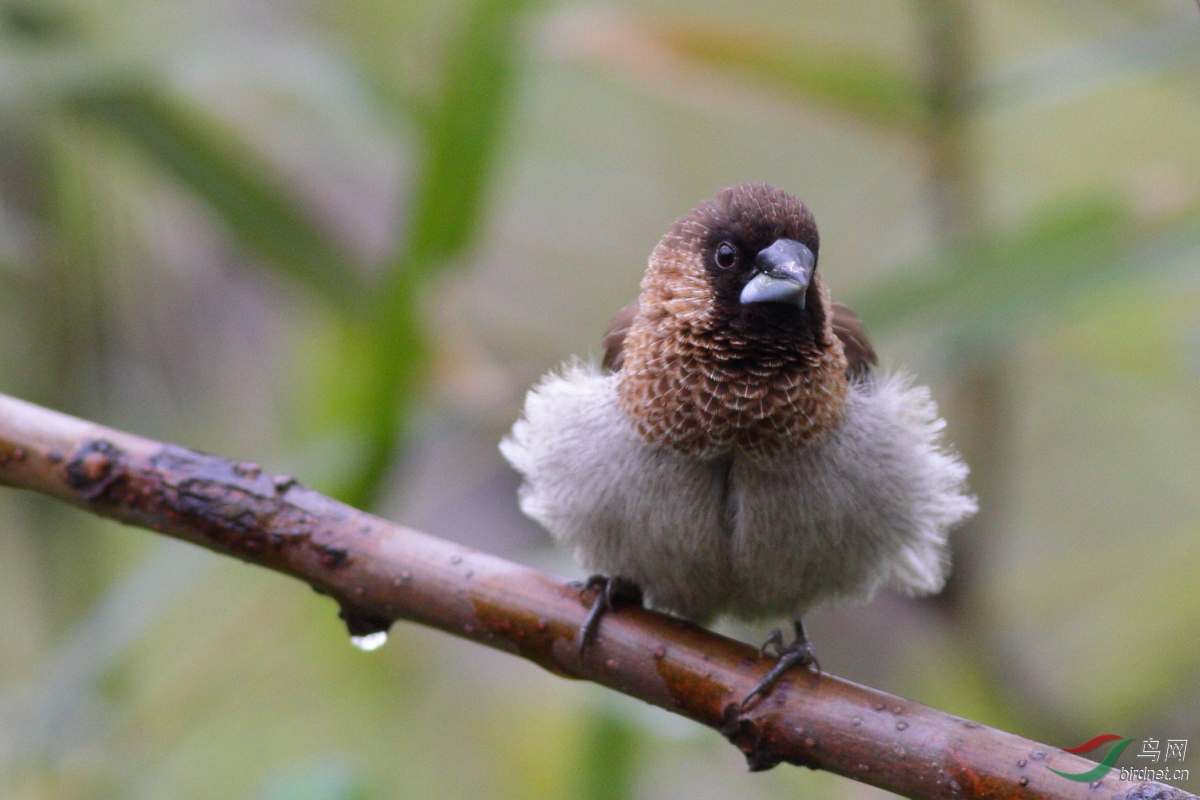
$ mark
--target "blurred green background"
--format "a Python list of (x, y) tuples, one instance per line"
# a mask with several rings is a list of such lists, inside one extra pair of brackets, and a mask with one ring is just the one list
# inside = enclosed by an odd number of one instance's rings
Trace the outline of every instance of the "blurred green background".
[[(634, 297), (647, 254), (672, 220), (725, 184), (766, 179), (803, 197), (822, 225), (822, 269), (836, 296), (858, 309), (887, 364), (907, 366), (932, 386), (985, 509), (955, 540), (955, 576), (943, 596), (918, 602), (884, 594), (865, 607), (814, 612), (809, 627), (827, 670), (1062, 747), (1108, 731), (1139, 739), (1200, 737), (1200, 85), (1200, 12), (1192, 0), (905, 0), (534, 2), (395, 0), (64, 0), (52, 2), (0, 3), (0, 390), (117, 427), (261, 464), (409, 525), (568, 576), (579, 570), (515, 509), (516, 478), (495, 451), (529, 384), (571, 354), (595, 356), (610, 313)], [(516, 659), (400, 622), (378, 652), (352, 649), (331, 603), (298, 582), (12, 490), (0, 497), (0, 797), (253, 799), (874, 797), (883, 793), (841, 778), (789, 767), (754, 776), (718, 734), (601, 689), (556, 678)], [(722, 630), (756, 642), (766, 630), (725, 624)], [(1131, 746), (1118, 764), (1145, 767)]]

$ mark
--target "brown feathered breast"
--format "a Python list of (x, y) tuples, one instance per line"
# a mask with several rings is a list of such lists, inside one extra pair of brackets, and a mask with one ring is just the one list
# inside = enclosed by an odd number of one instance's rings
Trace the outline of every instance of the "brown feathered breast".
[[(845, 304), (833, 300), (832, 305), (832, 330), (841, 342), (847, 362), (846, 377), (853, 379), (867, 376), (878, 363), (877, 355), (858, 316)], [(602, 368), (612, 372), (620, 371), (624, 361), (623, 349), (626, 336), (638, 312), (638, 301), (633, 301), (622, 308), (614, 315), (602, 340), (603, 353)]]
[[(801, 242), (815, 254), (819, 245), (814, 218), (796, 197), (766, 184), (744, 184), (724, 191), (678, 220), (652, 253), (639, 300), (619, 311), (604, 339), (604, 365), (619, 374), (618, 389), (621, 405), (644, 438), (699, 457), (715, 457), (733, 450), (763, 456), (809, 442), (841, 420), (849, 381), (869, 373), (876, 357), (857, 317), (845, 305), (832, 303), (818, 271), (811, 276), (804, 308), (788, 303), (741, 303), (738, 296), (753, 270), (753, 255), (780, 238)], [(741, 254), (738, 268), (716, 265), (713, 252), (725, 243), (733, 243)]]

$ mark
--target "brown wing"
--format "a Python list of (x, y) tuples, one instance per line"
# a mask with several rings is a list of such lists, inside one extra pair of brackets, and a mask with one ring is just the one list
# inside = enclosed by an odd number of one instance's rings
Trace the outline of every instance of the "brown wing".
[(638, 304), (636, 300), (618, 311), (614, 316), (607, 331), (602, 340), (604, 351), (602, 365), (604, 369), (614, 372), (619, 371), (623, 364), (624, 354), (623, 349), (624, 341), (638, 311)]
[(877, 356), (865, 332), (861, 322), (848, 306), (835, 301), (832, 305), (832, 328), (843, 344), (843, 348), (848, 361), (847, 374), (852, 380), (870, 374), (872, 367), (877, 364)]

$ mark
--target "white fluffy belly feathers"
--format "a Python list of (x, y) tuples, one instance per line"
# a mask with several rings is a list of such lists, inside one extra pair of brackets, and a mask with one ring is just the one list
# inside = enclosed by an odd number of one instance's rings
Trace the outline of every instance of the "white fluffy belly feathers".
[(966, 464), (939, 444), (943, 426), (927, 390), (896, 374), (872, 376), (851, 386), (841, 424), (785, 457), (763, 461), (735, 452), (710, 460), (697, 459), (641, 438), (618, 404), (617, 375), (574, 363), (547, 377), (528, 393), (523, 416), (500, 446), (504, 455), (523, 476), (520, 507), (562, 543), (572, 547), (584, 568), (629, 579), (642, 588), (650, 605), (702, 622), (724, 612), (745, 619), (798, 616), (821, 601), (868, 598), (883, 585), (914, 595), (939, 591), (947, 572), (946, 538), (949, 530), (976, 511), (975, 499), (966, 492)]

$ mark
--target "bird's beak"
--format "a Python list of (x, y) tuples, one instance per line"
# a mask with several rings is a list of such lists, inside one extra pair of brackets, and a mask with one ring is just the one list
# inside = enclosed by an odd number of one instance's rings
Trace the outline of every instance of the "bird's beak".
[(815, 255), (805, 245), (790, 239), (779, 239), (758, 253), (755, 260), (756, 274), (745, 286), (740, 296), (740, 301), (742, 305), (760, 302), (778, 302), (794, 304), (803, 310), (805, 306), (805, 298), (815, 265)]

